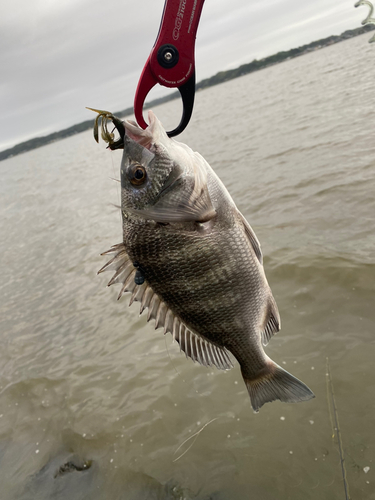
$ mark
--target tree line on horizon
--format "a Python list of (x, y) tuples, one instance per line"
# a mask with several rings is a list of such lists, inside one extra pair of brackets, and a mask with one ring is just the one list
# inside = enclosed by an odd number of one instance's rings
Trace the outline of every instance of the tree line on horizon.
[[(255, 59), (252, 62), (244, 64), (234, 69), (225, 71), (221, 71), (214, 75), (197, 83), (196, 88), (197, 91), (207, 88), (270, 66), (307, 53), (348, 39), (365, 33), (369, 31), (375, 30), (375, 25), (370, 24), (352, 30), (348, 30), (339, 35), (333, 35), (329, 37), (309, 43), (300, 47), (291, 49), (287, 51), (282, 51), (275, 54), (259, 60)], [(41, 137), (37, 137), (18, 144), (13, 147), (0, 152), (0, 161), (8, 158), (37, 148), (82, 132), (92, 128), (94, 120), (90, 119), (62, 130)], [(145, 109), (170, 101), (179, 97), (179, 91), (173, 93), (145, 104)], [(130, 107), (113, 114), (122, 118), (133, 113), (133, 108)]]

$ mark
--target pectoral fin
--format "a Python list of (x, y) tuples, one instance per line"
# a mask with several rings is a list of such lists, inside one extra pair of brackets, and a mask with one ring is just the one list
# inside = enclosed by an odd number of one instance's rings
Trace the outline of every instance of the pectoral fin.
[(168, 193), (157, 201), (154, 205), (141, 210), (137, 210), (137, 213), (145, 218), (165, 223), (172, 222), (187, 222), (192, 221), (201, 222), (205, 222), (213, 218), (217, 213), (214, 209), (206, 186), (201, 188), (198, 196), (194, 196), (189, 192), (178, 190)]

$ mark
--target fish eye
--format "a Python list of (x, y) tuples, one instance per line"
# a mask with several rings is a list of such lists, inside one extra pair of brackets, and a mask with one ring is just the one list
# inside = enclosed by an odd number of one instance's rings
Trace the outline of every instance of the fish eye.
[(127, 174), (128, 178), (132, 185), (137, 186), (141, 186), (145, 182), (147, 178), (147, 174), (145, 169), (142, 165), (138, 164), (133, 164), (128, 167)]

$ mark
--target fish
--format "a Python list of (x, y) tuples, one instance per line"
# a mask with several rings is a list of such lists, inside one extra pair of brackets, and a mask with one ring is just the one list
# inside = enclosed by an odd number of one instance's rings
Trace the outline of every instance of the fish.
[(107, 285), (121, 284), (118, 300), (126, 291), (131, 293), (130, 304), (140, 301), (140, 314), (148, 308), (147, 321), (155, 319), (155, 329), (164, 328), (164, 334), (169, 332), (187, 357), (204, 366), (227, 370), (233, 367), (233, 358), (238, 362), (254, 413), (266, 403), (277, 400), (292, 403), (310, 400), (315, 395), (305, 384), (271, 360), (263, 349), (280, 328), (280, 315), (265, 274), (260, 243), (252, 228), (236, 206), (225, 186), (204, 158), (185, 144), (169, 138), (158, 118), (149, 110), (149, 126), (145, 129), (140, 128), (136, 122), (129, 120), (122, 122), (122, 136), (119, 141), (124, 149), (121, 164), (121, 207), (123, 231), (123, 241), (102, 254), (111, 258), (98, 272), (110, 271), (115, 272)]

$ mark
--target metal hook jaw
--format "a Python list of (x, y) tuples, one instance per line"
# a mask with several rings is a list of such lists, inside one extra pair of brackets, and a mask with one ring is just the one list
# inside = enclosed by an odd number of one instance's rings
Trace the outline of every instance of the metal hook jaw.
[[(134, 111), (136, 120), (141, 127), (145, 129), (148, 126), (143, 116), (143, 108), (145, 100), (151, 89), (159, 82), (155, 77), (151, 69), (150, 60), (148, 60), (141, 75), (136, 91), (134, 103)], [(178, 89), (182, 98), (183, 108), (183, 112), (181, 120), (178, 126), (171, 131), (167, 132), (168, 137), (173, 137), (179, 135), (187, 126), (192, 115), (195, 96), (195, 72), (193, 69), (191, 76)]]
[(168, 137), (173, 137), (180, 134), (187, 126), (189, 122), (192, 115), (194, 103), (195, 95), (195, 70), (192, 75), (182, 86), (178, 88), (182, 99), (183, 105), (183, 114), (179, 125), (173, 130), (167, 133)]

